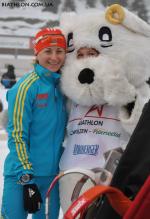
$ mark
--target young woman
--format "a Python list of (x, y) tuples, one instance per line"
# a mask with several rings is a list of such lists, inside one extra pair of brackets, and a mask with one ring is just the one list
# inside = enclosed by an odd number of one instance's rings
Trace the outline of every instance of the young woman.
[[(17, 219), (26, 219), (29, 212), (34, 214), (32, 218), (36, 219), (40, 219), (44, 218), (45, 203), (45, 198), (46, 192), (51, 182), (58, 173), (58, 165), (61, 152), (61, 144), (63, 140), (66, 121), (65, 101), (64, 97), (61, 93), (59, 87), (60, 69), (64, 63), (66, 54), (66, 41), (60, 29), (55, 29), (45, 28), (36, 34), (35, 39), (34, 52), (36, 56), (36, 63), (33, 70), (18, 81), (7, 93), (8, 107), (8, 141), (9, 153), (5, 161), (4, 170), (4, 185), (2, 205), (2, 218)], [(50, 210), (50, 219), (57, 219), (59, 211), (59, 202), (58, 187), (55, 187), (51, 195)]]

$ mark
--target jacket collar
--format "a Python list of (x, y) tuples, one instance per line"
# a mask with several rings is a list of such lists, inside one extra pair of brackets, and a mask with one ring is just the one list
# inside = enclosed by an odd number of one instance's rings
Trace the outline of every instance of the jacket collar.
[(56, 72), (53, 72), (49, 70), (38, 64), (34, 64), (34, 69), (36, 74), (40, 77), (44, 79), (49, 82), (52, 82), (57, 83), (60, 78), (60, 74)]

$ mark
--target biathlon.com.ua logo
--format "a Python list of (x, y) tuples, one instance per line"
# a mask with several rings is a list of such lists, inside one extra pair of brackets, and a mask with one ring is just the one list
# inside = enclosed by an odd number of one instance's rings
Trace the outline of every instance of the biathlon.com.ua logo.
[(7, 2), (3, 1), (2, 3), (1, 1), (1, 6), (3, 7), (18, 8), (23, 7), (21, 8), (30, 7), (50, 7), (54, 6), (53, 2), (51, 1), (46, 1), (48, 2), (44, 1), (42, 2), (38, 1), (34, 2), (35, 1), (31, 2), (33, 1), (27, 2), (28, 1), (20, 2)]

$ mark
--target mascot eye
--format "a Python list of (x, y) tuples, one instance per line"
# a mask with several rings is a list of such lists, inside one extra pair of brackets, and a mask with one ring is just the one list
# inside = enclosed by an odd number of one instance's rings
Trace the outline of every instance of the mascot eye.
[(68, 35), (67, 40), (67, 48), (68, 48), (67, 52), (73, 52), (74, 50), (73, 38), (73, 34), (71, 31)]
[(101, 41), (108, 41), (108, 42), (112, 41), (112, 34), (110, 28), (109, 28), (105, 26), (103, 27), (99, 30), (99, 37)]
[[(106, 26), (104, 26), (100, 28), (99, 33), (99, 39), (103, 42), (105, 42), (105, 44), (102, 44), (101, 47), (109, 47), (113, 45), (111, 44), (110, 43), (112, 40), (112, 34), (110, 28)], [(109, 42), (109, 45), (108, 43)]]

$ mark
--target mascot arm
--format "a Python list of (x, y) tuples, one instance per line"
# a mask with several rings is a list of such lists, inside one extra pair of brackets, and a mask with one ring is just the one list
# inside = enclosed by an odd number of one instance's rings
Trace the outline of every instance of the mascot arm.
[(104, 82), (104, 94), (105, 98), (104, 98), (108, 104), (115, 106), (122, 106), (134, 101), (135, 101), (136, 93), (136, 91), (133, 85), (129, 83), (127, 79), (122, 75), (122, 71), (121, 74), (116, 73), (111, 75), (110, 76), (110, 77), (105, 79)]
[(130, 115), (127, 111), (125, 107), (122, 107), (120, 108), (119, 117), (121, 121), (123, 127), (128, 133), (132, 134), (137, 124), (142, 113), (143, 108), (146, 103), (147, 103), (150, 98), (150, 89), (148, 84), (144, 83), (141, 87), (137, 89), (137, 94), (133, 108), (130, 113)]

